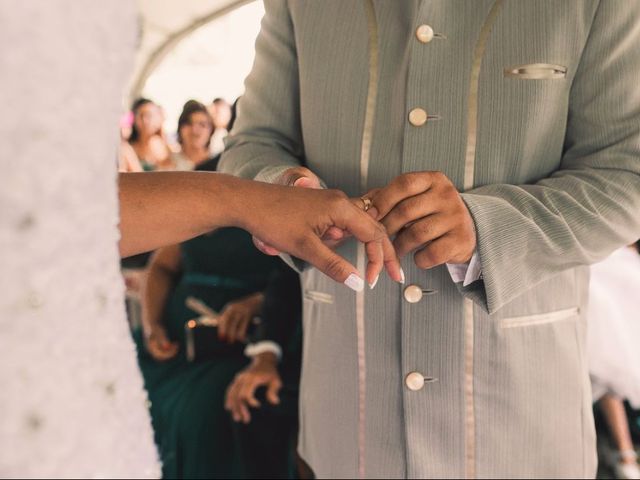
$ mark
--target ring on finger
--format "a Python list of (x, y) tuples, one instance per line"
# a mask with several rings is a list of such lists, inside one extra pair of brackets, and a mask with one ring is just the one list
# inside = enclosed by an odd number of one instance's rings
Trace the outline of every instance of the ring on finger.
[(371, 199), (363, 196), (364, 197), (360, 197), (360, 199), (363, 203), (363, 208), (366, 213), (371, 207), (372, 205), (372, 203)]

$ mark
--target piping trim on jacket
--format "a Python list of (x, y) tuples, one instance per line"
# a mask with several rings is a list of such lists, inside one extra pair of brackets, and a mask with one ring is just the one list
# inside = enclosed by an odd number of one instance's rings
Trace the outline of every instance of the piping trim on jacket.
[[(467, 139), (463, 185), (464, 192), (472, 188), (474, 184), (478, 120), (478, 99), (480, 71), (489, 36), (504, 0), (496, 0), (492, 6), (482, 27), (474, 50), (468, 98)], [(465, 341), (464, 378), (465, 412), (464, 418), (465, 426), (465, 478), (476, 478), (476, 446), (474, 390), (474, 305), (472, 300), (464, 298), (464, 329)]]
[[(363, 0), (367, 18), (369, 59), (369, 73), (367, 99), (361, 144), (360, 167), (360, 191), (363, 192), (367, 189), (369, 164), (371, 152), (378, 86), (378, 28), (373, 0)], [(366, 478), (366, 356), (365, 321), (365, 292), (356, 292), (356, 315), (358, 366), (358, 472), (359, 478)], [(357, 252), (357, 267), (360, 272), (365, 272), (365, 251), (363, 243), (358, 243)]]

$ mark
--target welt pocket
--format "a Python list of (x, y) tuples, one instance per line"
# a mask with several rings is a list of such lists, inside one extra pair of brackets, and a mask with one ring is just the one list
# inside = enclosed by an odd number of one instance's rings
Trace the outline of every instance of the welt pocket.
[(526, 64), (510, 66), (504, 69), (504, 76), (508, 78), (537, 80), (548, 79), (562, 79), (566, 77), (567, 71), (567, 67), (559, 65), (540, 63), (533, 64)]
[(311, 301), (316, 302), (330, 304), (334, 304), (334, 297), (331, 295), (323, 292), (310, 290), (306, 290), (304, 293), (304, 298)]
[(571, 319), (577, 317), (580, 311), (578, 307), (573, 307), (551, 312), (531, 315), (506, 318), (499, 320), (500, 328), (511, 328), (547, 324)]

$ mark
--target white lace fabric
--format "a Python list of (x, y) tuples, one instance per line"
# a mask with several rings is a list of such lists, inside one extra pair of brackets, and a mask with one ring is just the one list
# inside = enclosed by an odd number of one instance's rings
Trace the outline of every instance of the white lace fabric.
[(128, 478), (160, 477), (160, 467), (153, 438), (145, 393), (125, 315), (123, 283), (119, 272), (118, 253), (116, 163), (117, 129), (123, 94), (131, 70), (137, 32), (135, 4), (129, 0), (102, 2), (71, 0), (0, 0), (0, 18), (0, 240), (0, 477), (43, 477)]

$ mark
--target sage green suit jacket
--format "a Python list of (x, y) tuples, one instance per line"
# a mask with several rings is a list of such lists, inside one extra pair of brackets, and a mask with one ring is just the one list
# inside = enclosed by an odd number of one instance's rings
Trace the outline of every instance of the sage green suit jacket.
[[(640, 236), (640, 1), (452, 0), (393, 1), (364, 0), (266, 1), (266, 13), (256, 45), (256, 58), (221, 165), (224, 172), (270, 182), (286, 168), (304, 163), (330, 186), (354, 195), (385, 184), (402, 172), (440, 170), (458, 186), (475, 222), (483, 279), (465, 288), (453, 282), (444, 266), (425, 271), (416, 268), (410, 255), (402, 261), (408, 283), (435, 292), (412, 304), (405, 299), (402, 286), (383, 277), (374, 291), (357, 294), (310, 269), (304, 273), (304, 353), (301, 396), (300, 452), (320, 477), (593, 477), (597, 466), (585, 342), (588, 265)], [(347, 243), (339, 252), (363, 266), (362, 248)], [(429, 114), (424, 125), (413, 125), (408, 114), (417, 107)], [(427, 379), (418, 391), (409, 388), (408, 380)]]

